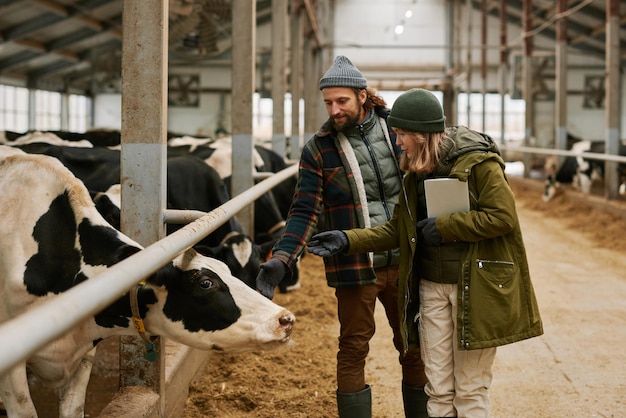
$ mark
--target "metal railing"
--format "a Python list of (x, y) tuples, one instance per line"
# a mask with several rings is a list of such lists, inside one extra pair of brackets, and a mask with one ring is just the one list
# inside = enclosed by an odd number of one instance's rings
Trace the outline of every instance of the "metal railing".
[[(179, 254), (189, 248), (212, 232), (251, 203), (283, 181), (297, 173), (298, 165), (292, 165), (257, 184), (216, 209), (208, 213), (193, 211), (184, 220), (193, 220), (193, 222), (113, 266), (97, 276), (53, 297), (49, 300), (0, 325), (0, 376), (18, 363), (26, 360), (43, 347), (69, 331), (87, 318), (96, 314), (112, 303), (124, 294), (133, 286), (165, 265)], [(182, 211), (166, 211), (163, 218), (178, 217)]]
[(499, 145), (499, 148), (503, 151), (516, 151), (524, 153), (537, 154), (562, 156), (581, 157), (588, 159), (608, 161), (622, 163), (626, 163), (626, 156), (613, 155), (604, 153), (578, 152), (573, 151), (531, 147), (521, 146), (509, 146)]

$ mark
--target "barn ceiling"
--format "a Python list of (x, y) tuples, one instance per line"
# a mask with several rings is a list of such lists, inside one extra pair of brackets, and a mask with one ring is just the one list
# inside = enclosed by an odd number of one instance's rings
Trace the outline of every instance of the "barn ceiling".
[[(0, 79), (18, 80), (28, 87), (58, 91), (89, 93), (103, 89), (119, 90), (122, 36), (122, 0), (0, 0)], [(170, 0), (169, 45), (170, 63), (202, 65), (211, 65), (211, 61), (229, 59), (231, 28), (231, 0)], [(568, 41), (572, 48), (604, 59), (606, 1), (568, 1), (568, 8), (581, 7), (568, 18)], [(555, 24), (545, 24), (555, 13), (555, 1), (534, 1), (532, 14), (534, 18), (532, 25), (542, 37), (555, 38)], [(509, 0), (506, 7), (509, 24), (522, 25), (522, 1)], [(271, 23), (271, 0), (257, 0), (257, 26)], [(621, 51), (626, 51), (626, 40), (623, 29), (626, 24), (626, 5), (620, 1)], [(499, 2), (488, 0), (487, 12), (497, 17)], [(480, 10), (481, 0), (471, 0), (474, 7)], [(622, 67), (624, 67), (626, 54), (622, 52)]]

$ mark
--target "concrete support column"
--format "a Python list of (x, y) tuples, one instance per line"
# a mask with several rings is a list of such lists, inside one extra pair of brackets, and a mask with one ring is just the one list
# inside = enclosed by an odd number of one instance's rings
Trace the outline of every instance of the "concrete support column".
[[(139, 2), (132, 0), (124, 0), (123, 9), (122, 92), (121, 143), (121, 228), (124, 233), (145, 247), (166, 236), (163, 215), (165, 207), (166, 178), (167, 86), (167, 74), (168, 2), (164, 0), (147, 0)], [(133, 386), (148, 386), (160, 395), (158, 410), (164, 411), (165, 397), (161, 394), (164, 387), (164, 343), (161, 338), (156, 344), (157, 354), (153, 363), (144, 359), (146, 351), (145, 342), (138, 337), (122, 337), (120, 348), (120, 382), (122, 387)]]
[[(253, 171), (253, 97), (255, 89), (256, 67), (256, 0), (233, 0), (232, 6), (233, 32), (232, 63), (232, 170), (231, 196), (236, 196), (254, 186)], [(242, 210), (238, 216), (244, 232), (250, 236), (254, 237), (254, 206), (252, 202), (248, 207)]]

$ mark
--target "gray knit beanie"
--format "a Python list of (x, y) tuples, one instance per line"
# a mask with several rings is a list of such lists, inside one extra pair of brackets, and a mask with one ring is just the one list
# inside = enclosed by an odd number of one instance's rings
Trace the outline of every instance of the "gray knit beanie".
[(443, 132), (445, 129), (445, 118), (442, 107), (439, 101), (433, 93), (423, 89), (415, 88), (405, 92), (396, 99), (392, 107), (388, 120), (389, 126), (414, 132)]
[(337, 56), (333, 64), (326, 72), (320, 80), (319, 85), (320, 90), (321, 90), (327, 87), (346, 87), (364, 89), (367, 87), (367, 81), (362, 74), (352, 63), (346, 56)]

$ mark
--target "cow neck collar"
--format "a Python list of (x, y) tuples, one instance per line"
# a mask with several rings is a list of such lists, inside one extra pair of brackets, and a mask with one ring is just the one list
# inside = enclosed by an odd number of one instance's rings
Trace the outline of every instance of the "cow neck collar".
[(139, 312), (138, 303), (138, 294), (139, 288), (146, 284), (145, 279), (139, 283), (131, 288), (130, 293), (130, 301), (132, 316), (132, 322), (134, 327), (138, 332), (141, 338), (149, 344), (154, 344), (158, 340), (158, 336), (147, 336), (144, 324)]

